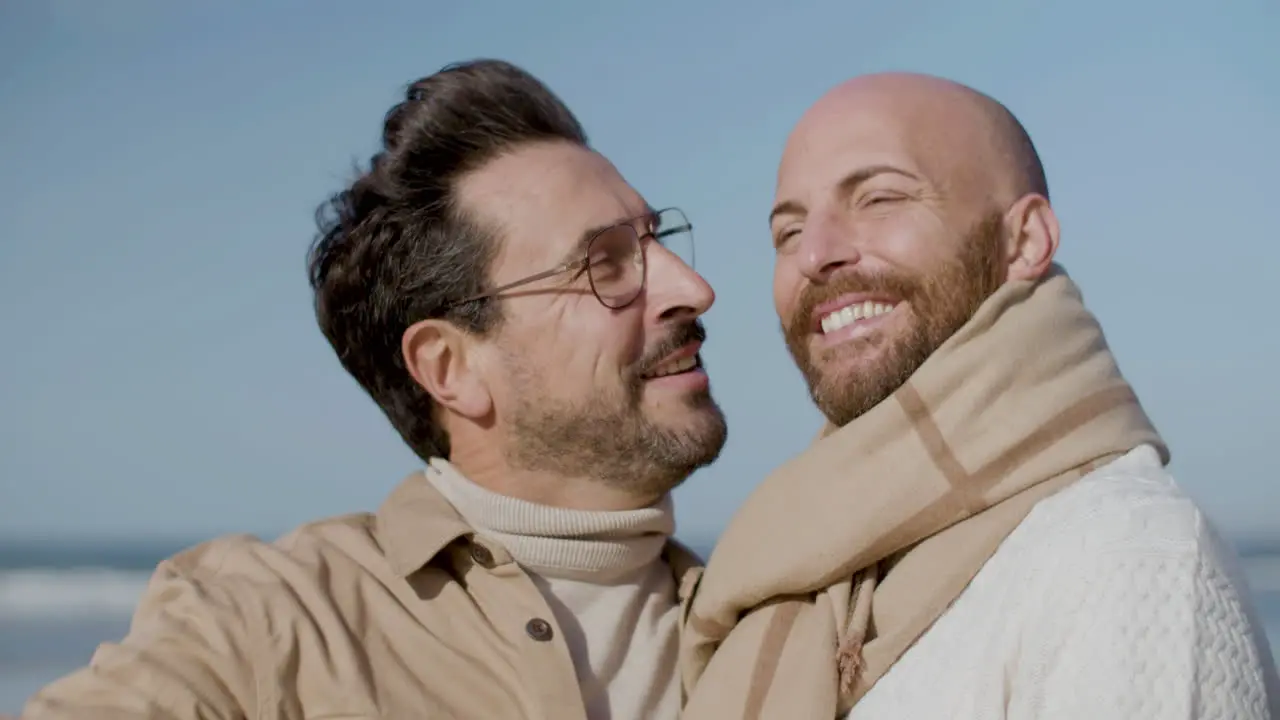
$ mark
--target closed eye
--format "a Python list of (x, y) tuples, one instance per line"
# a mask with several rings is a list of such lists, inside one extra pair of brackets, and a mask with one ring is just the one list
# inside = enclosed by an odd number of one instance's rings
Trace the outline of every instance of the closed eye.
[(783, 231), (775, 237), (774, 244), (775, 249), (780, 249), (790, 240), (799, 233), (799, 229), (792, 228)]
[(906, 197), (895, 193), (876, 193), (867, 196), (862, 203), (864, 206), (873, 205), (902, 200)]

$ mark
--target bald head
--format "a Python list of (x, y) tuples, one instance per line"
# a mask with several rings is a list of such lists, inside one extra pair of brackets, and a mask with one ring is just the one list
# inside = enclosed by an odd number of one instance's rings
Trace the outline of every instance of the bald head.
[(925, 156), (917, 160), (930, 167), (940, 185), (980, 180), (989, 185), (988, 192), (1005, 204), (1022, 195), (1035, 193), (1048, 198), (1048, 188), (1041, 160), (1024, 126), (1001, 102), (966, 85), (931, 75), (895, 72), (858, 76), (833, 88), (805, 113), (789, 139), (783, 165), (791, 153), (829, 144), (828, 138), (854, 131), (864, 134), (876, 125), (910, 152)]
[(778, 171), (776, 201), (769, 219), (776, 252), (774, 298), (789, 348), (808, 381), (814, 398), (830, 420), (843, 425), (892, 392), (1005, 281), (1043, 277), (1059, 244), (1057, 222), (1049, 205), (1047, 184), (1039, 156), (1021, 123), (1001, 103), (969, 87), (938, 77), (906, 73), (884, 73), (854, 78), (830, 90), (803, 115), (787, 141)]

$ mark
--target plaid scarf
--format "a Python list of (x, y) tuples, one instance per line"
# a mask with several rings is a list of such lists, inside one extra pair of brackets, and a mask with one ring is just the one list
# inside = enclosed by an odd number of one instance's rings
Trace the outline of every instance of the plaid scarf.
[(681, 643), (681, 671), (686, 695), (685, 720), (829, 720), (848, 711), (949, 606), (1035, 503), (1094, 469), (1145, 443), (1157, 447), (1167, 464), (1169, 453), (1110, 354), (1101, 329), (1067, 274), (1057, 266), (1043, 280), (1006, 283), (891, 397), (843, 428), (826, 427), (810, 448), (767, 477), (726, 529), (687, 604)]

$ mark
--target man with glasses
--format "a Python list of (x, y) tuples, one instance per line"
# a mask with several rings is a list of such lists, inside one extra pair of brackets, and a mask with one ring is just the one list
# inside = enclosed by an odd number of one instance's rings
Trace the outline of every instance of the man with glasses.
[(676, 718), (682, 700), (675, 672), (682, 579), (697, 560), (674, 542), (670, 490), (719, 454), (727, 432), (698, 355), (713, 291), (691, 267), (692, 226), (678, 209), (655, 210), (597, 153), (569, 109), (535, 78), (504, 62), (479, 61), (452, 66), (414, 83), (385, 119), (382, 148), (367, 171), (327, 204), (309, 266), (319, 324), (341, 361), (426, 465), (397, 486), (376, 514), (356, 514), (307, 525), (273, 544), (245, 537), (220, 538), (175, 556), (160, 565), (124, 641), (101, 647), (90, 665), (36, 694), (24, 718), (593, 718)]

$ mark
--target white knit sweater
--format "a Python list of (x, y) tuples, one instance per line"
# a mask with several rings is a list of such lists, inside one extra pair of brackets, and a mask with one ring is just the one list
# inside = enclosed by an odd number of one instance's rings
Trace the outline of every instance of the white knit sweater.
[(1152, 448), (1143, 447), (1096, 471), (1056, 495), (1039, 503), (999, 548), (952, 606), (851, 711), (849, 720), (997, 720), (1247, 720), (1280, 719), (1280, 678), (1234, 557), (1199, 510), (1169, 476)]
[(654, 507), (614, 512), (597, 512), (548, 507), (497, 494), (471, 482), (444, 460), (434, 459), (427, 470), (428, 479), (479, 534), (502, 544), (528, 573), (550, 606), (573, 660), (588, 717), (592, 720), (675, 720), (680, 710), (680, 690), (676, 671), (679, 611), (674, 575), (661, 555), (674, 528), (673, 508), (669, 496)]

